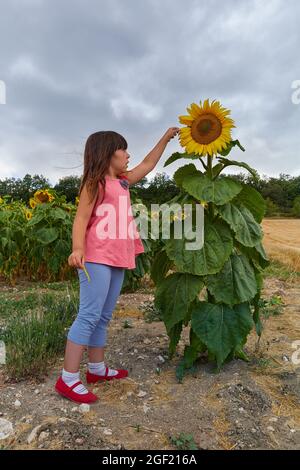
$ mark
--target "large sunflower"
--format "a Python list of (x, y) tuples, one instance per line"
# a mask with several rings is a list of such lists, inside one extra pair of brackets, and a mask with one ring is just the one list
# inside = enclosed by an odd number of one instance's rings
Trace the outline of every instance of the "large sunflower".
[(202, 105), (200, 100), (200, 106), (194, 102), (187, 109), (189, 115), (183, 116), (179, 116), (179, 120), (182, 124), (186, 124), (188, 127), (181, 128), (179, 137), (181, 146), (186, 148), (187, 153), (195, 153), (203, 156), (208, 155), (212, 156), (225, 148), (231, 140), (231, 129), (235, 127), (234, 122), (231, 118), (227, 117), (231, 112), (221, 106), (219, 101), (213, 100), (210, 105), (207, 98)]

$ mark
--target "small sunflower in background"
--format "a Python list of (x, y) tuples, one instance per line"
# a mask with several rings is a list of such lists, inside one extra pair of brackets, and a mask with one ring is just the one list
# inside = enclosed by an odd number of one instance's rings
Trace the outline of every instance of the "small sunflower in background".
[(34, 199), (39, 203), (44, 203), (51, 202), (54, 200), (54, 196), (46, 189), (47, 190), (39, 190), (34, 193)]
[(233, 120), (228, 117), (231, 111), (221, 106), (220, 102), (213, 100), (210, 104), (208, 98), (202, 103), (200, 100), (200, 105), (193, 103), (187, 109), (189, 115), (179, 116), (179, 121), (187, 126), (180, 129), (179, 134), (179, 138), (181, 146), (186, 148), (187, 153), (194, 153), (203, 156), (207, 155), (212, 156), (225, 149), (231, 141), (231, 129), (235, 126)]
[(31, 198), (30, 197), (29, 204), (32, 209), (34, 209), (37, 205), (37, 203), (35, 199)]
[(28, 209), (26, 209), (25, 212), (26, 219), (29, 220), (32, 218), (32, 212)]

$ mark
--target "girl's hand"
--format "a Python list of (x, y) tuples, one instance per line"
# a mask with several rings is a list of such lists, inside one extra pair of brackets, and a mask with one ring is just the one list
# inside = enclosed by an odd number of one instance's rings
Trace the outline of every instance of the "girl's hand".
[(168, 142), (177, 135), (180, 129), (181, 128), (175, 127), (170, 127), (166, 132), (163, 137), (168, 141), (166, 142)]
[(74, 250), (68, 259), (68, 264), (73, 267), (84, 269), (84, 254), (83, 250), (77, 249), (78, 250)]

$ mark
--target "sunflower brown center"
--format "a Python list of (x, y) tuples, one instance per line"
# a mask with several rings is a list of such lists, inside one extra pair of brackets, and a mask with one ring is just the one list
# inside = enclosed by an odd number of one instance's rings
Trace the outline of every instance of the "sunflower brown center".
[(214, 141), (221, 135), (222, 131), (222, 125), (219, 119), (213, 114), (209, 113), (205, 113), (200, 116), (193, 121), (191, 128), (191, 133), (194, 140), (201, 144), (205, 144), (206, 145)]

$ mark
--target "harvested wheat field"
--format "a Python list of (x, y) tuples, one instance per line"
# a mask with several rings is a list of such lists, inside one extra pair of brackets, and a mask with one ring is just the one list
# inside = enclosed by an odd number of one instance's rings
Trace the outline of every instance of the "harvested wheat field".
[(293, 271), (300, 271), (300, 219), (269, 219), (265, 218), (262, 223), (264, 234), (264, 239), (263, 243), (268, 254), (271, 258), (281, 262), (288, 266)]

